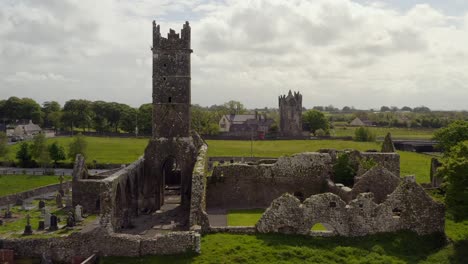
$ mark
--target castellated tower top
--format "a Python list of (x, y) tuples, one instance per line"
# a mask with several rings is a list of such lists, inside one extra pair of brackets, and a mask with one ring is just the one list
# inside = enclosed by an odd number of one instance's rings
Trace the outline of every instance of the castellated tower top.
[(170, 29), (168, 35), (167, 33), (167, 38), (162, 37), (160, 31), (160, 26), (153, 20), (153, 51), (156, 49), (176, 49), (181, 50), (186, 49), (191, 51), (191, 29), (187, 20), (184, 24), (180, 34), (174, 31), (176, 30)]

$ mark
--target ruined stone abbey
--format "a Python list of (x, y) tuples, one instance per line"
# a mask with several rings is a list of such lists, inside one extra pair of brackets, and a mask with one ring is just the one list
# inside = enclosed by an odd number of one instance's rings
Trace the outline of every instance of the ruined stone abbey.
[[(62, 238), (44, 239), (37, 238), (26, 242), (17, 239), (3, 240), (3, 247), (12, 249), (24, 256), (40, 256), (46, 251), (57, 260), (67, 260), (76, 255), (89, 255), (95, 252), (107, 256), (136, 256), (160, 254), (175, 254), (190, 251), (200, 252), (200, 235), (211, 232), (268, 233), (300, 234), (314, 236), (357, 236), (402, 230), (410, 230), (420, 234), (444, 233), (445, 209), (443, 205), (432, 200), (412, 176), (400, 177), (400, 159), (397, 153), (342, 151), (327, 149), (277, 158), (245, 161), (236, 161), (228, 159), (214, 167), (207, 155), (208, 146), (202, 138), (190, 128), (191, 86), (191, 30), (188, 22), (184, 24), (180, 34), (171, 29), (166, 37), (161, 35), (160, 26), (153, 22), (153, 134), (143, 156), (132, 164), (120, 169), (101, 174), (92, 175), (88, 172), (84, 158), (80, 156), (76, 158), (72, 185), (73, 205), (81, 205), (86, 213), (100, 214), (99, 223), (88, 231)], [(255, 226), (245, 227), (217, 226), (210, 222), (210, 212), (216, 209), (250, 209), (255, 208), (267, 209)], [(279, 98), (280, 114), (291, 117), (279, 127), (284, 135), (295, 136), (301, 134), (302, 96), (298, 93), (290, 93)], [(340, 155), (349, 155), (351, 164), (357, 171), (353, 187), (348, 187), (335, 181), (333, 167)], [(327, 228), (327, 232), (315, 232), (310, 229), (317, 223), (323, 223)]]

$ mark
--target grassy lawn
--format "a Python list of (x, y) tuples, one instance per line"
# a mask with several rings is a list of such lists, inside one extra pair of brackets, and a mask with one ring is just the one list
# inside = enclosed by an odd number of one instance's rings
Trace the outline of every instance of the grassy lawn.
[[(148, 143), (148, 139), (126, 138), (116, 138), (94, 137), (86, 137), (88, 144), (88, 157), (87, 161), (90, 163), (95, 159), (98, 163), (121, 164), (130, 163), (136, 160), (143, 154), (144, 150)], [(65, 148), (66, 152), (68, 152), (68, 146), (73, 138), (69, 137), (59, 137), (46, 140), (50, 143), (56, 141)], [(15, 155), (19, 148), (19, 144), (16, 144), (10, 147), (9, 155), (7, 160), (16, 160)]]
[[(356, 149), (362, 151), (373, 149), (380, 150), (380, 143), (370, 142), (362, 142), (331, 140), (289, 140), (285, 141), (280, 140), (276, 141), (254, 141), (252, 149), (255, 157), (276, 157), (309, 151), (316, 151), (323, 148), (346, 149)], [(143, 154), (145, 148), (149, 139), (87, 137), (88, 145), (88, 164), (95, 160), (99, 163), (121, 164), (130, 163), (134, 161)], [(429, 182), (429, 171), (430, 157), (426, 155), (410, 152), (399, 152), (401, 156), (401, 175), (415, 174), (418, 182)], [(209, 147), (208, 156), (251, 156), (251, 141), (223, 140), (207, 140)], [(63, 146), (68, 146), (71, 140), (70, 136), (61, 138), (49, 139), (50, 142), (56, 141)], [(13, 159), (19, 145), (17, 144), (10, 147), (9, 159)]]
[[(151, 256), (140, 258), (110, 257), (102, 259), (101, 263), (125, 264), (130, 263), (435, 263), (468, 263), (467, 240), (468, 229), (462, 228), (465, 239), (453, 239), (453, 243), (444, 246), (444, 239), (437, 235), (429, 236), (421, 236), (408, 232), (401, 232), (393, 234), (382, 234), (356, 238), (348, 238), (338, 237), (324, 238), (269, 234), (246, 235), (226, 234), (214, 234), (203, 236), (202, 241), (202, 251), (200, 255), (190, 254), (171, 256)], [(447, 234), (452, 227), (448, 224)]]
[[(378, 137), (385, 137), (389, 131), (392, 135), (393, 139), (423, 139), (428, 140), (432, 138), (434, 133), (435, 129), (425, 129), (403, 128), (397, 128), (375, 127), (369, 127), (376, 135)], [(354, 132), (357, 127), (349, 127), (337, 126), (334, 128), (335, 136), (355, 136)]]
[[(52, 184), (58, 184), (59, 180), (58, 176), (42, 176), (34, 175), (36, 176), (26, 175), (0, 175), (0, 197), (11, 194), (25, 191)], [(72, 178), (69, 176), (64, 176), (65, 180), (69, 180)]]
[(247, 210), (230, 210), (228, 213), (227, 219), (228, 223), (228, 226), (254, 226), (258, 222), (262, 215), (265, 210), (263, 209), (249, 209)]

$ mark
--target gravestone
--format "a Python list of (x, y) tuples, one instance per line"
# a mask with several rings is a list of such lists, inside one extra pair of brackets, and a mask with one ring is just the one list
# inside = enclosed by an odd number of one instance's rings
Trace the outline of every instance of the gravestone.
[(63, 183), (64, 178), (63, 175), (60, 175), (59, 178), (60, 183), (59, 188), (59, 192), (61, 195), (63, 197), (65, 193), (64, 194)]
[(0, 226), (4, 225), (3, 224), (3, 220), (0, 220)]
[(66, 202), (66, 207), (68, 208), (72, 208), (72, 202), (71, 195), (67, 195), (66, 197), (65, 204)]
[(45, 229), (45, 222), (43, 221), (39, 221), (38, 224), (38, 230), (41, 231)]
[(39, 217), (44, 218), (45, 217), (46, 209), (45, 207), (41, 209), (41, 216)]
[(57, 216), (56, 216), (52, 214), (50, 217), (50, 225), (49, 229), (50, 231), (54, 231), (58, 230), (58, 221)]
[(49, 228), (50, 226), (50, 221), (51, 215), (50, 213), (46, 208), (44, 218), (44, 222), (45, 228)]
[(7, 218), (12, 218), (12, 212), (10, 210), (10, 206), (8, 203), (7, 207), (4, 217), (4, 218), (9, 219)]
[(73, 212), (70, 211), (68, 214), (67, 221), (67, 227), (71, 227), (75, 226), (75, 219), (73, 215)]
[(82, 206), (78, 204), (75, 208), (75, 219), (78, 223), (79, 222), (83, 221), (82, 212)]
[(19, 197), (16, 197), (15, 204), (17, 206), (22, 206), (24, 201), (24, 200)]
[(43, 209), (45, 206), (45, 202), (42, 200), (40, 200), (38, 205), (39, 209)]
[(63, 196), (59, 193), (57, 193), (56, 198), (56, 202), (57, 208), (63, 208), (62, 197)]
[(29, 213), (26, 217), (27, 223), (25, 227), (25, 229), (23, 233), (23, 235), (32, 235), (32, 228), (30, 224), (30, 216)]

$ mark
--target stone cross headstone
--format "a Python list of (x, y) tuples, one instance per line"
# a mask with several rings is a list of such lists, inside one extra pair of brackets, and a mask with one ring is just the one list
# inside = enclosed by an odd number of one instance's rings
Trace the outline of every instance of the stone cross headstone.
[(26, 217), (27, 223), (25, 227), (25, 231), (24, 229), (23, 235), (32, 235), (32, 228), (30, 224), (30, 216), (28, 213)]
[(62, 197), (63, 196), (59, 193), (57, 193), (56, 198), (56, 202), (57, 208), (63, 208)]
[(38, 222), (38, 230), (41, 231), (45, 229), (45, 222), (41, 220), (41, 221)]
[(38, 206), (39, 209), (43, 209), (45, 206), (45, 202), (42, 200), (40, 200)]
[(50, 225), (49, 230), (52, 231), (58, 230), (58, 221), (57, 216), (56, 216), (52, 214), (50, 217)]
[(391, 135), (392, 134), (388, 133), (387, 134), (382, 145), (381, 153), (391, 153), (396, 152), (396, 150), (392, 140)]
[(75, 208), (75, 219), (78, 223), (79, 222), (83, 221), (82, 212), (82, 206), (78, 204)]
[(49, 228), (50, 226), (50, 221), (51, 215), (50, 213), (46, 208), (44, 218), (44, 222), (45, 228)]

